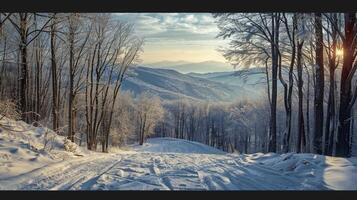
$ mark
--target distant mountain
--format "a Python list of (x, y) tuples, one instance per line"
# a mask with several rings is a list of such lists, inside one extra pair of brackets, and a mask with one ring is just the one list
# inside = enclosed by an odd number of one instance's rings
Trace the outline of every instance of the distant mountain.
[(234, 71), (234, 68), (230, 64), (222, 62), (212, 61), (207, 61), (195, 63), (192, 63), (184, 61), (162, 61), (162, 62), (147, 64), (147, 66), (155, 68), (160, 67), (158, 68), (172, 69), (177, 71), (181, 73), (198, 73), (217, 72)]
[(226, 101), (233, 101), (239, 99), (252, 97), (255, 98), (260, 96), (259, 92), (250, 89), (243, 86), (224, 83), (213, 79), (213, 80), (180, 73), (174, 70), (166, 69), (142, 67), (136, 67), (131, 70), (130, 74), (123, 83), (122, 90), (131, 91), (135, 94), (139, 94), (145, 91), (147, 91), (166, 100), (174, 100), (180, 98), (187, 98), (193, 100)]
[(229, 85), (242, 87), (247, 90), (250, 90), (255, 91), (261, 93), (265, 91), (266, 89), (266, 77), (265, 72), (263, 68), (252, 68), (250, 69), (240, 70), (232, 72), (218, 72), (199, 74), (201, 73), (188, 73), (187, 75), (194, 77), (207, 79), (208, 80), (217, 82)]
[(159, 66), (160, 68), (165, 67), (163, 68), (167, 67), (179, 65), (190, 64), (191, 62), (181, 60), (179, 61), (163, 61), (152, 63), (145, 64), (145, 66), (150, 67), (158, 68)]

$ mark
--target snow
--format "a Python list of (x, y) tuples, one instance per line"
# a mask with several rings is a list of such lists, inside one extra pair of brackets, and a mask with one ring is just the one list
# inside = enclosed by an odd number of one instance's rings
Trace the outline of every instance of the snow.
[[(145, 91), (148, 91), (152, 94), (159, 97), (164, 100), (176, 100), (180, 98), (186, 98), (191, 100), (202, 101), (202, 100), (231, 102), (229, 101), (245, 98), (251, 94), (252, 90), (246, 90), (245, 87), (235, 85), (231, 85), (217, 81), (211, 80), (204, 78), (196, 77), (180, 73), (174, 70), (169, 69), (165, 69), (142, 67), (136, 67), (131, 69), (131, 75), (127, 77), (123, 83), (121, 90), (126, 91), (130, 91), (137, 95)], [(251, 95), (253, 98), (255, 95)], [(240, 77), (233, 77), (236, 78)]]
[(309, 185), (319, 185), (324, 188), (336, 190), (357, 190), (357, 157), (347, 158), (341, 158), (326, 156), (311, 154), (299, 154), (289, 153), (287, 154), (253, 154), (249, 156), (252, 161), (260, 163), (262, 165), (267, 166), (280, 172), (285, 175), (294, 177), (303, 183)]
[(229, 154), (196, 142), (171, 138), (152, 138), (147, 140), (143, 146), (137, 145), (128, 146), (125, 150), (115, 149), (109, 153), (90, 152), (73, 144), (75, 148), (74, 152), (65, 151), (64, 143), (65, 138), (61, 136), (54, 137), (47, 145), (53, 148), (44, 148), (44, 139), (47, 131), (47, 137), (55, 133), (45, 128), (36, 128), (21, 122), (17, 122), (5, 119), (0, 122), (8, 126), (0, 130), (0, 189), (5, 190), (326, 190), (330, 189), (337, 190), (345, 189), (352, 190), (357, 190), (357, 158), (339, 158), (310, 154), (276, 154), (272, 153), (266, 154), (261, 153), (251, 154)]
[(133, 149), (139, 152), (149, 152), (162, 153), (160, 152), (167, 153), (185, 153), (206, 154), (224, 154), (226, 153), (222, 151), (212, 147), (210, 147), (201, 143), (189, 141), (181, 139), (171, 138), (151, 138), (153, 139), (148, 139), (147, 143), (144, 143), (143, 146), (138, 145), (134, 146), (133, 145)]
[[(4, 118), (0, 122), (0, 179), (6, 178), (19, 175), (55, 162), (71, 158), (75, 158), (83, 154), (89, 154), (91, 153), (81, 148), (77, 148), (73, 152), (69, 152), (62, 150), (64, 149), (65, 137), (55, 134), (52, 130), (42, 127), (34, 127), (21, 121), (15, 121)], [(70, 145), (76, 145), (70, 142), (66, 141)], [(47, 141), (46, 147), (45, 145), (45, 141)]]
[(177, 71), (181, 73), (199, 73), (216, 72), (229, 71), (229, 72), (234, 70), (233, 66), (227, 63), (210, 60), (211, 61), (197, 62), (195, 63), (183, 61), (165, 61), (154, 63), (152, 63), (144, 64), (150, 67), (156, 68), (171, 69)]

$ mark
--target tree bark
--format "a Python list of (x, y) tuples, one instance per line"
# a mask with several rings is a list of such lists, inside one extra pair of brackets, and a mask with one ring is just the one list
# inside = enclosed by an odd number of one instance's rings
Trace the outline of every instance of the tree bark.
[(322, 147), (323, 125), (323, 110), (324, 88), (324, 81), (323, 48), (323, 41), (322, 22), (322, 18), (321, 13), (315, 13), (315, 29), (316, 45), (315, 54), (316, 52), (315, 81), (315, 96), (314, 100), (315, 108), (314, 133), (313, 146), (313, 152), (318, 154), (322, 154)]
[(55, 33), (56, 29), (55, 25), (55, 21), (53, 18), (53, 21), (51, 25), (50, 37), (51, 51), (51, 63), (52, 83), (52, 113), (53, 119), (52, 123), (53, 129), (55, 132), (58, 131), (58, 100), (57, 93), (58, 95), (57, 86), (58, 81), (57, 74), (57, 65), (56, 61), (55, 42)]
[(280, 22), (279, 15), (280, 14), (274, 13), (272, 15), (272, 39), (273, 39), (271, 43), (272, 57), (272, 88), (271, 109), (270, 130), (269, 142), (268, 151), (271, 152), (276, 152), (276, 145), (277, 147), (276, 138), (277, 127), (276, 124), (276, 119), (277, 97), (277, 87), (278, 63), (279, 57), (278, 53), (279, 25)]
[(335, 136), (335, 120), (336, 116), (335, 112), (335, 70), (337, 66), (336, 61), (336, 56), (337, 36), (337, 32), (336, 28), (338, 27), (337, 16), (336, 14), (333, 14), (333, 21), (330, 23), (333, 23), (332, 34), (332, 43), (330, 52), (329, 57), (329, 94), (327, 107), (326, 120), (325, 128), (324, 149), (324, 154), (330, 156), (332, 156), (333, 150), (333, 140)]
[(19, 97), (20, 99), (19, 103), (20, 109), (22, 113), (22, 119), (27, 122), (29, 122), (27, 116), (26, 118), (27, 106), (27, 89), (28, 73), (27, 52), (27, 13), (21, 13), (19, 14), (20, 18), (20, 52), (21, 62), (20, 79), (19, 77), (20, 85), (20, 90)]
[(303, 89), (302, 69), (302, 52), (303, 42), (299, 43), (298, 42), (297, 51), (297, 61), (298, 81), (298, 128), (298, 132), (297, 149), (297, 153), (302, 153), (305, 146), (305, 132), (304, 125), (303, 106), (303, 92), (302, 87)]
[(70, 37), (69, 41), (70, 45), (69, 50), (69, 91), (68, 96), (69, 94), (68, 107), (68, 139), (74, 142), (73, 123), (73, 113), (74, 93), (74, 31), (72, 30), (70, 30), (69, 37)]
[(306, 144), (305, 150), (306, 152), (310, 152), (310, 146), (311, 148), (310, 139), (310, 106), (310, 75), (308, 71), (307, 72), (307, 85), (306, 102), (306, 134), (305, 138)]
[(294, 15), (292, 19), (293, 21), (293, 28), (291, 32), (288, 25), (288, 21), (285, 16), (286, 15), (283, 15), (285, 20), (285, 27), (286, 27), (291, 46), (292, 50), (290, 63), (289, 70), (289, 80), (287, 89), (284, 90), (284, 100), (285, 104), (286, 112), (286, 133), (284, 136), (283, 152), (287, 153), (290, 149), (291, 126), (292, 116), (292, 97), (294, 80), (293, 76), (294, 64), (295, 66), (296, 53), (295, 34), (297, 26), (297, 19), (295, 15)]
[(355, 44), (353, 44), (353, 40), (356, 35), (356, 31), (354, 29), (356, 22), (356, 18), (355, 13), (347, 13), (343, 16), (345, 16), (345, 38), (343, 42), (343, 50), (344, 48), (342, 71), (341, 75), (340, 94), (339, 124), (338, 128), (338, 132), (336, 146), (336, 156), (341, 157), (350, 157), (350, 140), (351, 110), (349, 109), (349, 105), (351, 101), (351, 80), (348, 78), (352, 68), (353, 62), (353, 57)]

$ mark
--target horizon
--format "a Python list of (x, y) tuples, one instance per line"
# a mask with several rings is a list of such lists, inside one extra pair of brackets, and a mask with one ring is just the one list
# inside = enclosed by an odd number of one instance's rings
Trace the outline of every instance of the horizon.
[[(163, 60), (163, 61), (151, 63), (139, 63), (135, 65), (138, 67), (143, 67), (157, 69), (165, 69), (174, 70), (183, 74), (193, 73), (204, 74), (212, 73), (229, 72), (233, 72), (250, 69), (263, 68), (262, 66), (252, 66), (244, 67), (242, 66), (234, 68), (230, 63), (226, 62), (222, 62), (210, 60), (205, 61), (201, 62), (190, 62), (182, 60), (178, 60), (174, 61)], [(202, 64), (207, 63), (211, 63), (209, 62), (225, 65), (230, 68), (220, 68), (218, 67), (214, 69), (216, 70), (211, 70), (197, 71), (193, 68), (192, 69), (192, 65)], [(166, 63), (185, 63), (183, 64), (169, 64), (165, 66)], [(184, 65), (185, 69), (189, 70), (191, 71), (183, 71), (182, 68)], [(177, 67), (182, 67), (180, 68), (182, 69), (178, 68)]]
[[(0, 68), (0, 190), (185, 190), (189, 191), (218, 190), (357, 190), (357, 64), (357, 30), (357, 13), (288, 13), (284, 12), (195, 14), (189, 13), (39, 13), (0, 13), (0, 58), (2, 62)], [(223, 41), (228, 44), (220, 48)]]
[(239, 70), (228, 63), (227, 63), (216, 61), (209, 60), (201, 62), (191, 62), (180, 60), (175, 61), (171, 61), (163, 60), (163, 61), (152, 63), (139, 63), (138, 66), (141, 66), (156, 69), (165, 69), (174, 70), (183, 74), (193, 73), (206, 74), (206, 73), (233, 72)]
[(115, 13), (118, 17), (129, 22), (133, 23), (137, 33), (140, 37), (144, 38), (144, 42), (143, 51), (140, 58), (141, 62), (138, 64), (144, 64), (144, 65), (163, 62), (173, 62), (182, 61), (190, 63), (195, 63), (210, 62), (212, 61), (224, 63), (227, 61), (218, 50), (227, 43), (225, 40), (216, 37), (219, 32), (218, 28), (213, 17), (210, 13)]

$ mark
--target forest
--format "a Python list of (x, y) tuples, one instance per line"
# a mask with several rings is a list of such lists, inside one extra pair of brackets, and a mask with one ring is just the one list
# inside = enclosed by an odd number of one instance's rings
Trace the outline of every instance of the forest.
[(356, 113), (357, 85), (356, 73), (357, 65), (357, 22), (356, 13), (275, 13), (212, 13), (219, 31), (217, 38), (229, 41), (228, 45), (219, 50), (236, 71), (260, 66), (265, 76), (265, 93), (262, 98), (253, 100), (249, 98), (228, 102), (194, 101), (183, 97), (172, 101), (163, 100), (147, 91), (137, 95), (121, 90), (122, 83), (132, 73), (131, 69), (140, 64), (140, 55), (144, 50), (144, 39), (137, 35), (134, 25), (113, 14), (103, 13), (0, 13), (0, 115), (24, 121), (38, 127), (49, 127), (72, 142), (93, 151), (108, 152), (111, 146), (122, 146), (136, 141), (143, 145), (148, 137), (171, 137), (200, 142), (227, 152), (251, 153), (260, 152), (285, 153), (289, 152), (317, 154), (340, 157), (352, 157), (353, 137), (357, 130), (355, 117)]

